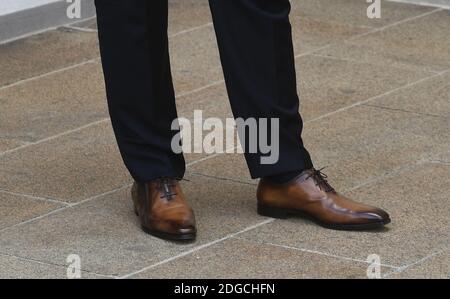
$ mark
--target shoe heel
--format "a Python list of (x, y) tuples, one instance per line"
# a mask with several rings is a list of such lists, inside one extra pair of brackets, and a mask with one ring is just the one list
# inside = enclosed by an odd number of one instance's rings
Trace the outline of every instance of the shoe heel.
[(136, 203), (138, 196), (137, 184), (135, 182), (132, 186), (131, 191), (131, 197), (133, 202), (133, 206), (134, 212), (136, 215), (137, 216), (139, 216), (139, 213), (137, 208)]
[(270, 207), (260, 204), (257, 205), (257, 210), (258, 214), (262, 216), (280, 219), (284, 219), (288, 218), (288, 214), (286, 210), (279, 208), (274, 207)]

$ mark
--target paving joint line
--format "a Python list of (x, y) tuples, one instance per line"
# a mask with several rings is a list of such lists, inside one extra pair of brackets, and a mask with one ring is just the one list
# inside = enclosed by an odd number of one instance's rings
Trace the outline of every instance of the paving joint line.
[(51, 141), (60, 137), (68, 135), (72, 133), (75, 133), (91, 127), (105, 122), (109, 120), (109, 116), (108, 118), (104, 118), (87, 124), (76, 128), (72, 129), (44, 138), (37, 141), (22, 145), (2, 152), (0, 152), (0, 158), (6, 155), (23, 149), (49, 141)]
[[(216, 153), (214, 154), (208, 155), (199, 159), (192, 161), (186, 164), (187, 167), (194, 165), (199, 163), (216, 157), (221, 155), (223, 153)], [(226, 147), (225, 152), (233, 150), (235, 150), (239, 147), (237, 146), (233, 146), (228, 148), (227, 149)]]
[(399, 91), (405, 89), (409, 88), (413, 86), (440, 76), (441, 76), (449, 71), (444, 71), (439, 73), (424, 77), (415, 81), (406, 84), (395, 88), (386, 92), (379, 94), (369, 98), (338, 109), (324, 114), (315, 118), (309, 120), (304, 123), (314, 122), (328, 117), (341, 112), (346, 111), (350, 109), (372, 101), (389, 95)]
[(66, 26), (71, 26), (73, 25), (82, 23), (87, 22), (93, 20), (97, 18), (97, 15), (96, 14), (92, 16), (91, 17), (80, 20), (76, 20), (65, 25)]
[(77, 206), (107, 195), (111, 194), (130, 187), (133, 183), (129, 183), (127, 184), (122, 186), (108, 191), (100, 194), (98, 194), (75, 203), (69, 203), (65, 206), (54, 210), (44, 214), (34, 217), (22, 222), (0, 229), (0, 233), (12, 229), (16, 227), (22, 226), (36, 221), (58, 213)]
[(432, 254), (426, 256), (416, 261), (411, 263), (404, 266), (402, 266), (395, 270), (391, 272), (387, 273), (382, 277), (384, 278), (388, 278), (393, 275), (396, 274), (402, 273), (415, 266), (421, 265), (425, 263), (428, 260), (436, 256), (449, 250), (450, 249), (447, 248), (440, 250), (432, 253)]
[(193, 32), (197, 30), (200, 30), (206, 28), (214, 26), (212, 22), (208, 22), (208, 23), (187, 29), (174, 33), (169, 35), (169, 38), (173, 38), (181, 35)]
[(430, 159), (432, 160), (428, 160), (429, 163), (443, 165), (450, 166), (450, 161), (445, 161)]
[(300, 53), (294, 56), (295, 59), (299, 59), (298, 58), (310, 55), (312, 55), (316, 52), (321, 51), (330, 47), (333, 45), (334, 45), (334, 43), (330, 43), (315, 49), (313, 49), (309, 51), (303, 52), (305, 53)]
[(225, 83), (226, 82), (222, 79), (223, 80), (218, 80), (210, 83), (204, 86), (194, 89), (193, 90), (184, 92), (177, 95), (176, 96), (177, 99), (181, 98), (197, 93), (215, 86), (217, 86)]
[(17, 196), (35, 200), (47, 202), (64, 205), (65, 206), (69, 206), (70, 204), (62, 200), (51, 198), (47, 197), (37, 196), (32, 195), (18, 192), (10, 191), (4, 189), (0, 189), (0, 193)]
[(441, 8), (444, 10), (450, 10), (450, 6), (448, 5), (434, 4), (425, 2), (413, 3), (407, 1), (409, 0), (386, 0), (392, 3), (399, 3), (407, 5), (417, 6), (422, 7), (430, 7), (430, 8), (434, 7)]
[(400, 267), (394, 265), (379, 263), (375, 263), (375, 264), (366, 260), (342, 256), (324, 252), (305, 248), (298, 247), (279, 244), (268, 242), (261, 242), (240, 237), (232, 237), (235, 239), (253, 243), (261, 245), (266, 245), (287, 249), (313, 254), (325, 256), (341, 260), (343, 260), (355, 262), (372, 265), (372, 264), (381, 266), (393, 269), (397, 269)]
[(364, 106), (382, 109), (392, 111), (401, 112), (419, 115), (431, 117), (447, 119), (450, 118), (450, 116), (436, 115), (437, 114), (424, 113), (413, 111), (403, 109), (399, 108), (393, 108), (379, 105), (373, 104), (362, 104), (362, 106)]
[[(329, 56), (322, 54), (312, 53), (311, 56), (314, 56), (329, 59), (341, 61), (346, 62), (351, 62), (361, 64), (375, 65), (379, 66), (379, 64), (372, 63), (372, 62), (355, 59), (345, 58), (340, 57), (331, 55)], [(386, 66), (386, 67), (407, 71), (419, 71), (428, 73), (433, 74), (437, 74), (441, 73), (441, 71), (431, 70), (414, 66), (414, 65), (409, 66), (407, 65), (398, 65), (396, 66)]]
[(99, 57), (95, 57), (78, 63), (67, 66), (45, 73), (37, 75), (32, 77), (19, 80), (15, 82), (0, 86), (0, 91), (1, 91), (14, 87), (18, 86), (22, 84), (34, 81), (40, 79), (63, 72), (70, 70), (89, 64), (94, 64), (99, 62), (100, 58)]
[(345, 40), (349, 41), (375, 33), (386, 30), (387, 29), (393, 27), (412, 21), (438, 12), (443, 11), (443, 9), (441, 8), (437, 8), (425, 13), (410, 17), (392, 23), (375, 29), (370, 31), (355, 35)]
[[(419, 18), (438, 12), (444, 10), (438, 8), (423, 14), (418, 15), (408, 18), (403, 19), (399, 21), (381, 27), (375, 28), (366, 32), (360, 34), (356, 34), (350, 37), (343, 40), (342, 42), (349, 42), (354, 39), (374, 33), (379, 32), (384, 30), (410, 21)], [(306, 54), (307, 55), (313, 55), (315, 52), (323, 50), (333, 46), (337, 44), (336, 42), (333, 42), (326, 45), (310, 51), (304, 54), (301, 54), (294, 57), (297, 58)]]
[(87, 33), (97, 33), (98, 31), (97, 29), (93, 29), (89, 28), (79, 27), (71, 25), (66, 25), (61, 27), (61, 28), (65, 28), (74, 30)]
[[(13, 258), (24, 261), (37, 264), (56, 267), (61, 268), (66, 268), (67, 270), (67, 265), (59, 264), (46, 261), (42, 261), (30, 258), (19, 256), (12, 254), (11, 254), (0, 252), (0, 255), (6, 257)], [(87, 270), (83, 269), (79, 269), (75, 268), (75, 269), (85, 273), (87, 274), (91, 274), (97, 276), (105, 278), (110, 278), (112, 279), (116, 277), (113, 275), (106, 274), (102, 274)]]
[(120, 279), (126, 279), (144, 272), (156, 267), (167, 263), (180, 258), (191, 254), (198, 251), (212, 246), (216, 244), (221, 243), (233, 237), (243, 233), (247, 232), (274, 221), (274, 219), (268, 219), (263, 221), (247, 227), (241, 230), (227, 235), (223, 237), (206, 243), (195, 247), (191, 249), (156, 263), (150, 265), (141, 269), (118, 277)]
[(198, 176), (208, 178), (225, 181), (242, 184), (245, 185), (256, 186), (257, 184), (258, 183), (253, 183), (240, 180), (236, 179), (231, 179), (233, 178), (227, 177), (215, 176), (202, 173), (198, 172), (190, 172), (188, 173), (194, 176)]
[(381, 175), (376, 176), (363, 182), (362, 183), (347, 189), (342, 193), (348, 193), (354, 191), (358, 189), (378, 182), (386, 178), (389, 178), (394, 175), (409, 169), (412, 168), (422, 165), (426, 164), (428, 161), (425, 159), (418, 159), (420, 160), (413, 161), (409, 163), (405, 164), (393, 169), (392, 170)]

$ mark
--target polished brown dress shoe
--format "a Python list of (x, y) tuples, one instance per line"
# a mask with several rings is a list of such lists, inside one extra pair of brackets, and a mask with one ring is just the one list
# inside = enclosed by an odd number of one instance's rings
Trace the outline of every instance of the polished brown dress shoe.
[(144, 184), (135, 182), (132, 188), (132, 197), (136, 213), (140, 219), (142, 229), (147, 233), (163, 239), (178, 241), (191, 241), (196, 239), (196, 232), (195, 217), (191, 208), (187, 202), (179, 184), (178, 180), (170, 178), (162, 178)]
[(299, 215), (307, 218), (326, 228), (342, 230), (362, 230), (373, 229), (382, 227), (390, 222), (389, 214), (381, 209), (352, 201), (336, 192), (326, 180), (326, 176), (319, 170), (311, 169), (301, 173), (300, 175), (291, 181), (284, 184), (277, 184), (265, 179), (261, 179), (259, 184), (257, 193), (258, 205), (258, 214), (265, 216), (284, 219), (291, 215)]

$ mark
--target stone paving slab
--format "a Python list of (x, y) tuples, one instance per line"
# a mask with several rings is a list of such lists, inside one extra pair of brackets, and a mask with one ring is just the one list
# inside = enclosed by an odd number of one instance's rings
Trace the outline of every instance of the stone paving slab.
[(256, 203), (254, 197), (254, 187), (241, 184), (235, 184), (194, 176), (188, 176), (189, 182), (183, 182), (184, 191), (196, 212), (199, 234), (197, 242), (185, 245), (164, 241), (147, 235), (140, 230), (137, 217), (134, 215), (128, 187), (100, 198), (79, 205), (30, 223), (9, 229), (0, 233), (0, 253), (11, 254), (49, 263), (63, 263), (69, 254), (79, 254), (82, 260), (83, 269), (101, 274), (125, 275), (212, 241), (219, 239), (266, 220), (256, 214)]
[(292, 0), (293, 13), (305, 17), (313, 19), (325, 20), (330, 23), (344, 24), (353, 26), (373, 28), (378, 28), (393, 24), (400, 21), (432, 11), (434, 8), (421, 6), (400, 4), (382, 0), (381, 2), (382, 12), (382, 17), (379, 19), (369, 19), (367, 16), (367, 9), (369, 5), (366, 1), (354, 0), (335, 0), (331, 1), (325, 0)]
[[(450, 55), (448, 50), (450, 46), (450, 41), (448, 38), (448, 29), (450, 26), (450, 10), (443, 10), (423, 17), (388, 28), (384, 30), (357, 38), (350, 41), (350, 44), (360, 46), (356, 49), (362, 53), (369, 50), (372, 54), (371, 61), (380, 61), (384, 60), (413, 65), (424, 69), (436, 71), (443, 71), (450, 68)], [(357, 50), (346, 51), (345, 57), (355, 57), (351, 54)], [(345, 52), (341, 50), (339, 53)]]
[(329, 22), (329, 20), (325, 18), (314, 19), (302, 16), (294, 9), (290, 17), (291, 22), (294, 47), (296, 55), (302, 55), (326, 46), (330, 44), (338, 43), (353, 36), (365, 33), (370, 30), (367, 28), (357, 27), (346, 24)]
[(212, 117), (224, 120), (233, 116), (231, 110), (231, 108), (224, 81), (216, 85), (192, 94), (182, 97), (177, 98), (177, 108), (179, 117), (186, 118), (192, 120), (194, 119), (194, 110), (201, 110), (203, 118), (208, 118)]
[[(394, 93), (389, 96), (375, 101), (369, 105), (388, 108), (394, 110), (407, 111), (426, 115), (450, 118), (450, 73), (446, 73), (442, 75), (420, 83), (403, 91)], [(450, 132), (450, 121), (449, 119), (447, 128)]]
[(98, 57), (97, 34), (77, 31), (72, 29), (61, 28), (12, 42), (0, 45), (0, 68), (2, 71), (0, 74), (0, 87), (22, 80), (76, 64), (93, 59)]
[(296, 62), (298, 77), (298, 86), (300, 98), (300, 110), (304, 121), (310, 120), (339, 109), (383, 94), (387, 92), (427, 77), (433, 74), (422, 71), (413, 71), (378, 65), (308, 55), (300, 58)]
[(209, 176), (222, 179), (227, 180), (235, 181), (243, 183), (256, 185), (259, 181), (251, 179), (249, 171), (243, 154), (221, 154), (217, 156), (217, 157), (197, 163), (190, 168), (190, 171), (196, 174), (202, 175)]
[(0, 230), (5, 228), (28, 220), (38, 216), (52, 211), (60, 208), (64, 207), (64, 204), (43, 200), (34, 199), (27, 197), (18, 195), (3, 193), (0, 189)]
[(294, 45), (297, 55), (304, 54), (308, 52), (317, 50), (328, 45), (340, 45), (343, 41), (356, 36), (364, 34), (384, 26), (391, 25), (407, 18), (412, 18), (431, 11), (434, 9), (422, 7), (398, 4), (390, 2), (382, 1), (383, 14), (381, 19), (368, 19), (366, 13), (368, 4), (362, 1), (356, 0), (341, 0), (337, 1), (319, 0), (295, 0), (290, 2), (292, 3), (292, 10), (290, 18), (292, 24), (294, 40)]
[(76, 202), (87, 198), (122, 186), (130, 182), (130, 178), (121, 160), (109, 121), (106, 121), (95, 126), (46, 142), (23, 149), (0, 157), (0, 188), (10, 191), (71, 202)]
[(317, 254), (299, 251), (299, 250), (264, 244), (233, 238), (151, 269), (132, 277), (142, 279), (167, 279), (171, 278), (186, 279), (207, 279), (213, 277), (219, 279), (272, 279), (327, 278), (365, 278), (368, 264), (355, 262)]
[(308, 221), (297, 218), (292, 218), (286, 221), (278, 220), (241, 235), (242, 238), (266, 243), (270, 243), (317, 251), (334, 255), (362, 260), (366, 260), (371, 253), (380, 255), (382, 264), (396, 266), (404, 266), (417, 261), (434, 252), (444, 249), (450, 241), (448, 215), (448, 200), (449, 184), (441, 178), (450, 176), (450, 166), (430, 164), (421, 164), (392, 175), (348, 193), (351, 197), (362, 200), (367, 203), (385, 208), (391, 214), (393, 221), (387, 228), (381, 231), (369, 233), (334, 231), (321, 228)]
[(28, 142), (33, 142), (74, 129), (82, 126), (108, 117), (105, 96), (103, 78), (99, 63), (89, 63), (84, 65), (40, 78), (12, 87), (0, 91), (0, 102), (2, 108), (0, 114), (0, 136)]
[(183, 34), (171, 39), (170, 43), (171, 55), (171, 65), (173, 74), (175, 89), (178, 95), (200, 88), (217, 81), (223, 80), (223, 74), (220, 62), (219, 54), (216, 40), (212, 26), (207, 26), (194, 31)]
[(334, 44), (329, 47), (314, 52), (315, 55), (346, 60), (356, 61), (361, 63), (363, 62), (381, 66), (385, 66), (394, 67), (399, 69), (424, 71), (433, 72), (437, 72), (440, 70), (446, 68), (437, 68), (424, 66), (414, 60), (398, 59), (397, 55), (394, 55), (389, 52), (383, 53), (383, 50), (376, 47), (370, 47), (363, 44), (355, 44), (348, 41)]
[(207, 0), (169, 0), (169, 35), (174, 34), (193, 28), (207, 24), (212, 22), (212, 20), (208, 2)]

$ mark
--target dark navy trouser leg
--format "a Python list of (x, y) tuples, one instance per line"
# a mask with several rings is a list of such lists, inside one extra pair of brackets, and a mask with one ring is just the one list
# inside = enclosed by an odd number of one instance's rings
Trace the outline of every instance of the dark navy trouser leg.
[[(113, 126), (123, 159), (132, 176), (139, 181), (146, 181), (163, 176), (183, 177), (185, 170), (185, 163), (182, 155), (173, 153), (171, 146), (172, 137), (178, 132), (171, 130), (172, 121), (177, 117), (174, 92), (170, 69), (167, 32), (168, 0), (96, 0), (100, 45), (106, 84), (109, 109)], [(290, 5), (289, 0), (210, 0), (210, 4), (228, 91), (235, 118), (278, 118), (280, 122), (280, 160), (272, 165), (261, 165), (259, 153), (245, 154), (252, 178), (263, 177), (312, 167), (311, 159), (301, 140), (303, 124), (298, 112), (299, 102), (297, 94), (294, 55), (289, 19)]]

